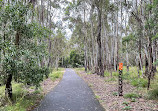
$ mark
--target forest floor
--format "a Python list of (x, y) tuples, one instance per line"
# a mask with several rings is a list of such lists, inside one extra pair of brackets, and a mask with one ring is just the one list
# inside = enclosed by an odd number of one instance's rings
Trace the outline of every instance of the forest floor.
[(24, 84), (14, 82), (12, 83), (13, 91), (13, 102), (7, 100), (9, 99), (5, 98), (5, 86), (0, 86), (0, 111), (30, 111), (37, 107), (45, 95), (53, 89), (59, 82), (62, 78), (63, 75), (65, 71), (65, 69), (60, 67), (58, 71), (54, 70), (53, 72), (49, 74), (49, 78), (44, 80), (44, 81), (40, 83), (40, 86), (37, 90), (36, 87), (32, 86), (30, 87), (22, 85)]
[(89, 87), (91, 87), (91, 88), (102, 105), (106, 110), (107, 111), (119, 111), (123, 110), (136, 111), (158, 111), (158, 101), (154, 100), (150, 100), (146, 99), (146, 92), (147, 92), (144, 88), (140, 88), (132, 86), (129, 82), (129, 81), (124, 80), (123, 85), (123, 92), (124, 96), (123, 97), (119, 97), (117, 92), (118, 90), (118, 86), (117, 77), (111, 77), (109, 76), (101, 77), (96, 74), (86, 73), (82, 70), (84, 69), (76, 69), (76, 72), (82, 77), (84, 81), (88, 83)]

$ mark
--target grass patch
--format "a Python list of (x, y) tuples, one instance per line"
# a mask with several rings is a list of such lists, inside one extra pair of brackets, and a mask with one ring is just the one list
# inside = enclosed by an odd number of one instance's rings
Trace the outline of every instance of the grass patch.
[(112, 76), (118, 76), (119, 74), (119, 72), (112, 72)]
[(133, 108), (130, 106), (129, 107), (129, 102), (125, 102), (121, 103), (126, 106), (123, 108), (121, 109), (123, 110), (127, 110), (125, 111), (130, 110)]
[(125, 111), (130, 110), (133, 108), (130, 106), (126, 106), (121, 110), (127, 110)]
[(104, 81), (106, 82), (117, 81), (117, 78), (113, 77), (111, 78), (110, 78)]
[(57, 79), (62, 77), (64, 73), (65, 68), (64, 70), (64, 68), (60, 68), (57, 70), (51, 71), (53, 72), (49, 74), (50, 79), (53, 81), (55, 81)]
[(157, 87), (154, 89), (149, 91), (148, 94), (148, 99), (158, 100), (158, 87)]
[(93, 73), (90, 71), (88, 71), (87, 74), (89, 74), (89, 75)]
[(132, 97), (131, 102), (136, 102), (136, 100), (137, 99), (133, 98)]
[(124, 102), (121, 104), (128, 106), (129, 104), (129, 102)]
[(113, 92), (113, 96), (118, 96), (118, 92)]
[(141, 96), (137, 94), (133, 93), (129, 93), (127, 94), (126, 94), (122, 97), (127, 98), (131, 98), (129, 99), (136, 98), (140, 98)]
[(104, 76), (111, 76), (110, 71), (109, 73), (106, 69), (106, 71), (104, 71)]
[(84, 67), (80, 67), (82, 68), (73, 68), (77, 71), (85, 71)]
[(38, 101), (36, 100), (41, 100), (43, 97), (43, 95), (37, 94), (33, 94), (31, 95), (27, 95), (23, 97), (17, 101), (16, 102), (16, 103), (12, 105), (8, 105), (7, 107), (4, 107), (4, 110), (9, 111), (25, 111), (32, 106)]
[(146, 79), (140, 78), (135, 78), (134, 80), (134, 77), (131, 81), (131, 85), (135, 86), (136, 87), (143, 87), (143, 88), (147, 87), (148, 81)]
[[(75, 72), (78, 73), (81, 71), (85, 71), (85, 68), (83, 67), (81, 68), (74, 68)], [(88, 70), (88, 68), (86, 74), (89, 74), (87, 75), (93, 74), (93, 71), (92, 70)]]
[[(111, 76), (111, 72), (110, 72), (106, 70), (104, 72), (104, 76), (109, 77), (107, 76)], [(117, 71), (118, 72), (114, 72), (116, 71), (112, 72), (112, 76), (118, 76), (119, 72)]]
[[(43, 94), (39, 93), (41, 92), (40, 88), (39, 90), (35, 90), (33, 93), (29, 94), (28, 95), (28, 91), (23, 87), (26, 87), (22, 84), (13, 82), (12, 84), (13, 92), (13, 99), (12, 103), (8, 98), (5, 97), (5, 86), (1, 86), (0, 89), (0, 111), (25, 111), (29, 108), (33, 106), (34, 106), (37, 101), (42, 99), (43, 98)], [(32, 88), (33, 87), (29, 88), (32, 89)]]
[(5, 93), (5, 86), (0, 86), (0, 97), (3, 97)]
[[(8, 98), (5, 97), (5, 86), (0, 86), (0, 111), (27, 111), (25, 110), (29, 109), (31, 110), (34, 105), (39, 102), (40, 102), (40, 101), (43, 97), (44, 95), (40, 92), (42, 92), (42, 89), (40, 88), (38, 88), (38, 90), (36, 90), (30, 94), (28, 92), (26, 88), (23, 84), (14, 82), (12, 82), (13, 94), (13, 99), (12, 103)], [(55, 80), (57, 78), (61, 78), (64, 72), (64, 68), (60, 68), (57, 70), (55, 70), (49, 75), (52, 80)], [(30, 91), (31, 90), (37, 89), (34, 86), (29, 87)]]
[(93, 84), (89, 84), (89, 87), (93, 87)]
[(101, 97), (97, 95), (96, 94), (95, 98), (98, 99)]

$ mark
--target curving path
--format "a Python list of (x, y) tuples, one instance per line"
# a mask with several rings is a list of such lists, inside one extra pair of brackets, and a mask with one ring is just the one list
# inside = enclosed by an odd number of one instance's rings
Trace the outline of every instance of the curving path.
[(66, 71), (64, 74), (63, 78), (59, 84), (49, 93), (48, 93), (44, 99), (41, 103), (41, 105), (34, 111), (104, 111), (104, 110), (100, 104), (99, 104), (98, 100), (96, 100), (94, 95), (92, 91), (84, 81), (71, 69), (66, 69)]

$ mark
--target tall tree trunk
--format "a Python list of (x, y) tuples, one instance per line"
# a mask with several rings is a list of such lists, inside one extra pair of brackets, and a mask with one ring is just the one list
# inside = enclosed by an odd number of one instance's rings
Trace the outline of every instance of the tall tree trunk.
[[(141, 36), (139, 38), (139, 44), (138, 42), (139, 46), (138, 44), (139, 50), (139, 69), (141, 72), (142, 68), (142, 58), (141, 49), (142, 47)], [(141, 29), (140, 28), (140, 30), (141, 30)], [(140, 31), (140, 33), (141, 33), (141, 32)]]
[(101, 36), (101, 32), (102, 24), (101, 23), (102, 19), (101, 21), (102, 17), (102, 0), (99, 0), (99, 3), (96, 3), (99, 5), (97, 5), (98, 19), (98, 24), (97, 37), (98, 51), (98, 69), (99, 67), (98, 73), (99, 75), (104, 77), (104, 71), (102, 61), (102, 49)]
[(153, 71), (153, 59), (152, 46), (152, 41), (150, 37), (149, 38), (149, 69), (148, 80), (148, 84), (147, 88), (149, 91), (151, 78)]
[[(129, 63), (128, 50), (128, 43), (126, 41), (126, 59), (127, 63), (126, 61), (127, 65), (126, 63), (127, 70), (127, 73), (129, 73)], [(125, 16), (125, 34), (127, 38), (128, 33), (127, 32), (127, 19), (126, 21), (127, 17), (127, 13)], [(125, 3), (126, 3), (126, 2), (125, 1)]]
[[(126, 66), (127, 67), (127, 73), (129, 73), (129, 58), (128, 58), (128, 51), (126, 52), (127, 66)], [(128, 45), (126, 41), (126, 48), (128, 48)], [(126, 49), (127, 50), (127, 49)]]
[(10, 97), (8, 98), (12, 99), (12, 83), (11, 85), (12, 78), (12, 74), (9, 74), (7, 78), (6, 84), (5, 93), (6, 97)]
[(87, 59), (87, 35), (86, 28), (85, 15), (86, 17), (85, 13), (86, 15), (85, 10), (84, 8), (84, 28), (85, 32), (83, 33), (85, 33), (84, 38), (84, 62), (85, 72), (87, 72), (87, 64), (88, 66), (87, 62), (88, 64)]
[(56, 70), (58, 70), (58, 68), (59, 56), (57, 56), (56, 59)]
[(148, 59), (146, 53), (145, 55), (145, 74), (146, 78), (148, 74)]
[(17, 30), (15, 40), (15, 45), (18, 47), (19, 46), (20, 38), (19, 32)]
[(90, 17), (91, 31), (92, 45), (92, 69), (94, 72), (93, 68), (94, 70), (95, 62), (95, 46), (94, 43), (95, 45), (95, 40), (93, 26), (93, 18), (92, 14), (93, 16), (94, 6), (94, 0), (92, 0), (91, 3)]
[[(52, 45), (51, 36), (51, 32), (50, 32), (48, 40), (48, 42), (49, 46), (48, 44), (49, 52), (49, 57), (48, 60), (49, 58), (48, 62), (49, 60), (48, 64), (48, 68), (50, 66), (51, 62), (51, 53)], [(49, 16), (49, 29), (51, 30), (52, 25), (51, 24), (51, 17), (52, 19), (51, 12), (51, 0), (47, 1), (49, 2), (50, 13), (49, 14), (50, 18)], [(48, 13), (48, 12), (47, 11), (47, 13)], [(47, 18), (48, 20), (48, 17)]]
[(41, 23), (43, 27), (44, 25), (44, 11), (43, 0), (41, 0)]
[[(157, 59), (156, 60), (157, 56), (156, 58), (157, 53), (156, 48), (157, 48), (157, 44), (156, 40), (154, 40), (153, 49), (153, 63), (155, 63)], [(153, 66), (154, 69), (153, 70), (154, 74), (152, 76), (154, 77), (156, 75), (154, 75), (157, 70), (156, 69), (156, 64), (154, 65)]]

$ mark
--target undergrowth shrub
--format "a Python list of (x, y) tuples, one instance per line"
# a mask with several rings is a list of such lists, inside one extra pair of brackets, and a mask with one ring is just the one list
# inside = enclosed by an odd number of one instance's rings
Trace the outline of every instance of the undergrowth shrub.
[(113, 94), (112, 92), (113, 96), (118, 96), (118, 92), (113, 92)]
[(111, 78), (110, 78), (106, 80), (105, 81), (105, 82), (116, 81), (118, 80), (114, 77), (113, 77)]
[(156, 88), (148, 92), (148, 99), (158, 100), (158, 87), (156, 87)]
[(130, 110), (133, 108), (130, 106), (126, 106), (121, 110), (127, 110), (125, 111)]
[(137, 78), (134, 79), (134, 77), (131, 81), (131, 85), (132, 85), (136, 87), (143, 87), (143, 88), (147, 87), (148, 81), (146, 79), (140, 78), (139, 79)]
[(111, 75), (110, 72), (106, 71), (104, 72), (104, 76), (110, 76)]
[(133, 93), (129, 93), (127, 94), (126, 94), (122, 97), (126, 98), (130, 98), (130, 99), (134, 98), (138, 98), (142, 97), (138, 94)]
[(49, 74), (49, 77), (52, 78), (50, 79), (54, 81), (55, 80), (58, 78), (62, 77), (64, 69), (60, 69), (60, 67), (58, 71), (51, 71), (53, 72)]
[(118, 76), (120, 74), (117, 72), (112, 72), (113, 77), (114, 76)]

